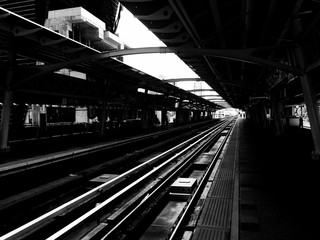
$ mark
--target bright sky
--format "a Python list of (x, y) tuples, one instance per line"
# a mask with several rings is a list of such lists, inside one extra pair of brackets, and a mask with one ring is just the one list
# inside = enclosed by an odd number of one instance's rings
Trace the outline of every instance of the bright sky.
[[(125, 63), (148, 74), (160, 79), (189, 78), (199, 78), (199, 76), (194, 72), (178, 57), (174, 54), (142, 54), (138, 55), (124, 56), (124, 63)], [(117, 31), (122, 42), (132, 48), (145, 47), (162, 47), (166, 45), (161, 41), (128, 11), (124, 8), (121, 14), (121, 16)], [(185, 90), (200, 89), (212, 89), (205, 81), (199, 81), (193, 82), (189, 81), (187, 82), (177, 82), (175, 85)], [(194, 93), (198, 95), (207, 95), (209, 94), (218, 95), (215, 91)]]
[[(186, 77), (193, 78), (199, 78), (199, 76), (192, 71), (189, 67), (174, 54), (146, 54), (142, 55), (133, 55), (124, 57), (126, 64), (133, 65), (138, 69), (147, 73), (153, 76), (161, 79), (176, 78), (182, 78)], [(131, 48), (146, 47), (165, 47), (166, 45), (162, 42), (150, 31), (138, 20), (128, 11), (123, 11), (121, 14), (121, 19), (117, 31), (119, 34), (121, 40)]]

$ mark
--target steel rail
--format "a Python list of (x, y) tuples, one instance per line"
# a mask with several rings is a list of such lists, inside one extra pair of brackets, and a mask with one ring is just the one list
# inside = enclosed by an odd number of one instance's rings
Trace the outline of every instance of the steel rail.
[[(107, 206), (112, 203), (128, 191), (130, 190), (166, 166), (173, 161), (174, 161), (184, 153), (203, 140), (213, 133), (211, 129), (210, 131), (206, 131), (206, 133), (200, 135), (204, 135), (202, 137), (194, 142), (193, 142), (182, 150), (174, 155), (164, 162), (133, 182), (111, 197), (107, 199), (89, 211), (60, 230), (54, 234), (50, 236), (47, 240), (55, 240), (60, 238), (66, 235), (67, 234), (80, 224), (82, 223), (89, 218), (96, 214), (100, 211)], [(187, 139), (188, 144), (190, 141), (188, 140)]]
[(90, 200), (95, 197), (95, 195), (100, 193), (111, 184), (130, 175), (132, 173), (142, 168), (155, 162), (165, 156), (183, 147), (195, 139), (200, 137), (213, 130), (219, 127), (224, 122), (222, 122), (189, 139), (166, 151), (137, 166), (116, 177), (109, 181), (71, 200), (31, 221), (11, 231), (0, 237), (0, 240), (11, 240), (16, 239), (33, 232), (40, 226), (45, 224), (45, 222), (50, 220), (57, 216), (67, 212), (71, 210), (82, 203)]
[[(187, 138), (184, 136), (188, 136), (195, 135), (201, 128), (202, 130), (214, 125), (212, 122), (210, 125), (207, 124), (203, 126), (200, 123), (199, 128), (195, 128), (191, 126), (187, 128), (189, 130), (186, 134), (180, 135), (176, 137), (173, 137), (167, 140), (162, 140), (169, 136), (175, 133), (170, 131), (166, 134), (162, 135), (162, 133), (158, 134), (151, 134), (149, 140), (148, 138), (141, 141), (144, 142), (150, 140), (158, 139), (160, 142), (152, 145), (142, 149), (134, 152), (134, 154), (128, 154), (124, 157), (118, 156), (120, 157), (114, 159), (107, 163), (105, 161), (102, 163), (93, 167), (86, 169), (84, 175), (81, 171), (76, 173), (76, 174), (84, 177), (80, 177), (80, 179), (86, 179), (95, 177), (98, 175), (95, 173), (101, 173), (101, 171), (106, 170), (106, 167), (110, 168), (112, 166), (116, 166), (121, 162), (126, 162), (131, 158), (135, 159), (141, 155), (145, 155), (151, 151), (153, 151), (161, 146), (169, 146), (168, 143), (171, 143), (171, 145), (180, 139)], [(36, 194), (26, 194), (31, 191), (24, 191), (21, 196), (27, 196), (27, 198), (22, 197), (21, 199), (17, 198), (17, 202), (16, 199), (12, 205), (10, 201), (11, 197), (0, 200), (0, 210), (5, 210), (9, 206), (13, 206), (21, 203), (25, 200), (29, 200), (34, 197), (37, 197)], [(184, 129), (180, 129), (178, 133), (186, 129), (186, 128), (182, 128)], [(79, 178), (74, 178), (75, 181), (79, 181), (79, 179)], [(51, 188), (47, 188), (48, 192), (50, 192)], [(142, 144), (138, 141), (139, 146)], [(100, 166), (97, 170), (96, 166)], [(119, 145), (114, 147), (119, 148)], [(134, 145), (137, 142), (133, 142)], [(217, 124), (217, 122), (214, 123)]]
[(183, 225), (183, 223), (186, 219), (187, 218), (189, 213), (198, 199), (198, 197), (205, 186), (206, 183), (208, 178), (212, 171), (221, 152), (227, 141), (229, 136), (233, 130), (235, 125), (234, 123), (231, 130), (230, 128), (230, 130), (217, 150), (217, 152), (214, 157), (207, 170), (201, 180), (190, 200), (184, 210), (177, 223), (176, 223), (174, 228), (168, 240), (174, 240), (177, 236)]
[(167, 130), (155, 133), (146, 134), (142, 136), (133, 137), (128, 139), (120, 140), (110, 143), (105, 143), (97, 145), (90, 146), (85, 148), (77, 149), (73, 151), (63, 151), (56, 155), (49, 154), (44, 157), (40, 158), (35, 158), (29, 161), (24, 161), (13, 165), (1, 166), (0, 169), (0, 176), (5, 176), (11, 174), (17, 173), (23, 171), (34, 169), (38, 167), (49, 165), (57, 163), (85, 155), (109, 149), (114, 147), (118, 147), (136, 142), (145, 140), (149, 138), (153, 138), (180, 131), (184, 129), (199, 125), (199, 124), (195, 123), (195, 124)]
[[(112, 234), (120, 228), (125, 222), (127, 220), (138, 210), (142, 207), (145, 202), (151, 199), (154, 195), (158, 193), (161, 188), (168, 182), (170, 181), (172, 177), (176, 176), (176, 174), (188, 164), (193, 158), (196, 155), (204, 148), (209, 144), (212, 142), (209, 140), (207, 143), (201, 146), (197, 149), (195, 153), (194, 153), (180, 166), (172, 173), (171, 172), (171, 176), (165, 178), (165, 180), (150, 193), (146, 195), (146, 197), (129, 213), (123, 218), (122, 218), (120, 222), (115, 225), (101, 240), (105, 240), (112, 236)], [(215, 132), (213, 136), (210, 136), (210, 139), (214, 139), (216, 137), (220, 134), (231, 121), (230, 121), (225, 124), (221, 126), (220, 125), (221, 130), (217, 132)], [(197, 144), (203, 140), (207, 137), (213, 133), (210, 133), (204, 137), (203, 138), (198, 140), (195, 144)], [(52, 239), (46, 239), (49, 240), (54, 240)]]

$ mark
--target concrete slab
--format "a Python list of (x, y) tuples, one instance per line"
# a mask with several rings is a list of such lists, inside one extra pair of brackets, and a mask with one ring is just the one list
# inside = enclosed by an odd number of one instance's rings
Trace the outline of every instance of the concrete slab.
[(186, 202), (173, 201), (169, 201), (167, 204), (153, 222), (147, 229), (143, 235), (138, 239), (143, 240), (160, 240), (167, 239), (168, 236), (171, 231), (172, 227), (178, 218), (186, 204)]

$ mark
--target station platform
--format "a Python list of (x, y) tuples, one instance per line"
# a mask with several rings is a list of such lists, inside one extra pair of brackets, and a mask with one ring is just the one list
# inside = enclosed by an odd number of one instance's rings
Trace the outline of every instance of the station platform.
[[(84, 149), (102, 145), (112, 144), (113, 142), (120, 141), (125, 139), (138, 137), (143, 135), (160, 131), (163, 130), (159, 127), (154, 129), (142, 131), (138, 133), (131, 131), (108, 131), (105, 135), (101, 136), (96, 132), (91, 132), (68, 134), (60, 134), (36, 138), (27, 138), (22, 140), (12, 141), (10, 143), (10, 151), (5, 153), (0, 153), (0, 166), (16, 164), (18, 161), (22, 162), (34, 159), (49, 158), (62, 153), (71, 154), (78, 149)], [(174, 128), (170, 125), (166, 129)]]
[(311, 160), (311, 154), (313, 146), (310, 130), (298, 128), (288, 128), (283, 136), (276, 135), (271, 129), (260, 129), (248, 119), (239, 118), (231, 135), (217, 172), (206, 197), (192, 240), (226, 239), (237, 240), (271, 240), (320, 239), (318, 228), (319, 196), (317, 192), (319, 188), (319, 161)]

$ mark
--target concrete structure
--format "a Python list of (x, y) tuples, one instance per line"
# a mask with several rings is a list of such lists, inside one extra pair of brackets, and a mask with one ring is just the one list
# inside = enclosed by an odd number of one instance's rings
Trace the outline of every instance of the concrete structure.
[(81, 7), (75, 7), (73, 8), (64, 9), (49, 11), (48, 13), (48, 17), (45, 22), (45, 26), (67, 37), (74, 39), (87, 45), (98, 49), (103, 51), (110, 49), (120, 49), (123, 44), (121, 44), (119, 37), (109, 31), (106, 31), (105, 23), (89, 12), (85, 9)]

